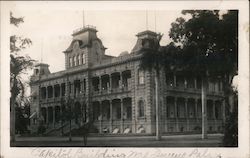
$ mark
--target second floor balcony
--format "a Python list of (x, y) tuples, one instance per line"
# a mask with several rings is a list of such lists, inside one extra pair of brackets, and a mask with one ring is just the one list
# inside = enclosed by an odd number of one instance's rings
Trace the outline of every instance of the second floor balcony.
[[(167, 74), (165, 79), (166, 80), (161, 83), (163, 84), (165, 88), (164, 89), (165, 91), (184, 92), (197, 93), (201, 93), (201, 78), (196, 76), (185, 76), (181, 75)], [(213, 95), (222, 95), (224, 94), (223, 90), (223, 86), (222, 82), (219, 78), (212, 81), (209, 81), (207, 86), (206, 89), (205, 89), (208, 94)]]

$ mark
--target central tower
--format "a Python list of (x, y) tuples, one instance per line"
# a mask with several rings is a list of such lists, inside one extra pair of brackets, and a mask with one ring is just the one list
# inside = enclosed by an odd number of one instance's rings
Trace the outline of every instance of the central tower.
[(91, 66), (96, 63), (100, 62), (105, 53), (105, 49), (106, 49), (103, 45), (100, 39), (98, 38), (96, 33), (98, 32), (94, 26), (87, 25), (82, 28), (75, 30), (72, 35), (73, 38), (71, 43), (69, 47), (64, 51), (65, 57), (65, 65), (66, 69), (69, 69), (77, 67), (84, 67), (86, 68)]

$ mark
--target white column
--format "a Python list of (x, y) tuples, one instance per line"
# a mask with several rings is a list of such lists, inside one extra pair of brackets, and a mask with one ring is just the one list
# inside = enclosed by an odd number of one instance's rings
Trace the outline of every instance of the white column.
[(67, 80), (65, 83), (65, 97), (67, 97), (69, 93), (69, 85), (67, 84), (69, 84)]
[(80, 80), (80, 89), (81, 95), (84, 93), (83, 88), (83, 80)]
[(59, 95), (60, 93), (60, 99), (62, 96), (62, 84), (59, 84), (60, 91)]
[(225, 111), (226, 113), (225, 109), (226, 111), (225, 106), (225, 100), (223, 100), (222, 103), (222, 108), (221, 106), (222, 110), (222, 114), (223, 124), (225, 124), (226, 118)]
[(99, 91), (101, 94), (102, 90), (102, 84), (101, 75), (99, 78)]
[(187, 88), (187, 83), (188, 85), (187, 80), (184, 76), (184, 88)]
[(187, 131), (189, 131), (189, 116), (188, 109), (188, 105), (187, 102), (188, 104), (188, 100), (186, 97), (185, 99), (185, 113), (187, 124)]
[(120, 84), (121, 82), (120, 88), (123, 88), (123, 83), (122, 72), (120, 72)]
[(194, 77), (194, 88), (197, 89), (197, 79), (198, 78)]
[(124, 118), (123, 113), (123, 99), (121, 99), (121, 133), (123, 133), (124, 129), (124, 119), (123, 116)]
[(164, 117), (165, 123), (164, 122), (165, 131), (168, 132), (168, 118), (171, 117), (167, 114), (171, 114), (169, 112), (170, 108), (168, 104), (168, 101), (166, 96), (165, 110), (166, 108), (165, 113), (166, 117)]
[(52, 107), (53, 119), (53, 125), (55, 128), (55, 106)]
[(49, 114), (48, 111), (48, 107), (44, 109), (46, 109), (46, 124), (50, 124), (49, 123), (48, 117), (49, 119), (48, 114)]
[(102, 102), (99, 102), (100, 110), (99, 122), (100, 124), (100, 131), (98, 132), (102, 133), (102, 112), (103, 114), (102, 109)]
[(72, 92), (73, 97), (75, 94), (75, 89), (74, 82), (72, 82), (71, 86)]
[(48, 93), (49, 95), (49, 87), (48, 89), (49, 85), (46, 89), (46, 93), (47, 91), (46, 95), (46, 99), (50, 98), (49, 97)]
[[(215, 126), (213, 127), (217, 127), (217, 120), (215, 115), (216, 109), (216, 105), (214, 100), (212, 101), (213, 105), (213, 114), (214, 124)], [(215, 130), (216, 130), (216, 129), (215, 128)]]
[(110, 85), (109, 88), (111, 92), (112, 90), (112, 75), (110, 73), (109, 78)]
[(111, 134), (113, 130), (112, 125), (112, 123), (113, 119), (111, 118), (113, 118), (112, 114), (113, 116), (112, 112), (113, 114), (112, 107), (112, 99), (110, 102), (110, 132)]
[(198, 122), (198, 99), (195, 99), (195, 114), (196, 122)]
[(177, 103), (177, 98), (174, 98), (175, 112), (176, 126), (176, 132), (180, 131), (179, 130), (179, 122), (177, 114), (178, 113), (177, 110), (178, 112)]
[(55, 89), (53, 85), (52, 87), (52, 92), (53, 90), (52, 97), (53, 98), (55, 98)]
[(174, 87), (176, 87), (176, 74), (173, 74), (174, 80)]
[(202, 99), (201, 97), (202, 105), (202, 139), (206, 139), (207, 137), (207, 103), (206, 94), (207, 88), (206, 90), (207, 86), (206, 81), (203, 81), (207, 79), (203, 78), (202, 81)]

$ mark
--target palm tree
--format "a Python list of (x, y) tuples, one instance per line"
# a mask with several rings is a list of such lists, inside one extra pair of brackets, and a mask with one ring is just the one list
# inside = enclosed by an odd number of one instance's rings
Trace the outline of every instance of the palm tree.
[[(10, 87), (11, 94), (10, 103), (10, 108), (11, 112), (10, 123), (11, 141), (15, 141), (15, 110), (16, 104), (19, 102), (16, 100), (23, 100), (23, 99), (25, 95), (25, 84), (22, 78), (22, 74), (27, 70), (32, 68), (34, 63), (34, 59), (33, 61), (29, 56), (23, 56), (19, 54), (19, 52), (32, 44), (32, 41), (28, 38), (24, 38), (14, 35), (13, 34), (10, 38)], [(17, 18), (13, 16), (12, 12), (10, 12), (10, 24), (15, 26), (18, 27), (20, 23), (24, 23), (23, 17)]]
[(33, 60), (28, 57), (18, 56), (13, 55), (15, 54), (11, 54), (10, 56), (11, 58), (10, 65), (10, 69), (11, 75), (10, 73), (11, 92), (11, 96), (10, 100), (11, 108), (11, 131), (11, 137), (12, 141), (15, 141), (15, 111), (16, 105), (18, 102), (18, 100), (23, 100), (25, 96), (25, 84), (21, 76), (26, 70), (32, 68), (33, 64), (34, 64), (34, 60)]
[(155, 85), (155, 95), (156, 121), (156, 140), (160, 140), (161, 138), (161, 122), (160, 118), (161, 114), (161, 108), (159, 103), (160, 95), (159, 90), (160, 92), (159, 86), (160, 88), (160, 78), (163, 70), (166, 71), (172, 71), (175, 63), (173, 59), (174, 54), (177, 52), (177, 47), (175, 47), (172, 43), (165, 47), (160, 47), (159, 43), (162, 36), (163, 35), (159, 34), (157, 35), (157, 39), (151, 39), (149, 38), (143, 39), (142, 44), (143, 46), (141, 50), (142, 56), (140, 66), (143, 70), (147, 70), (153, 73)]

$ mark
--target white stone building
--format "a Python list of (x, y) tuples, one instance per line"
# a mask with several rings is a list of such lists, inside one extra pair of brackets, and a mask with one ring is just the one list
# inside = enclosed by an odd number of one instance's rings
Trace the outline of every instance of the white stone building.
[[(71, 101), (70, 105), (75, 115), (73, 128), (80, 126), (87, 120), (92, 120), (99, 133), (147, 133), (151, 134), (155, 132), (154, 76), (150, 72), (141, 70), (139, 66), (141, 55), (139, 51), (143, 46), (142, 39), (152, 39), (157, 40), (157, 33), (150, 31), (145, 31), (137, 34), (137, 42), (131, 52), (123, 52), (117, 57), (105, 55), (105, 48), (102, 42), (97, 36), (95, 27), (87, 26), (71, 34), (73, 39), (69, 47), (63, 52), (65, 55), (65, 64), (66, 70), (50, 74), (49, 65), (43, 63), (36, 65), (34, 72), (31, 78), (31, 92), (32, 96), (31, 113), (31, 128), (33, 132), (37, 132), (38, 123), (40, 119), (46, 126), (48, 134), (51, 131), (56, 132), (63, 125), (60, 118), (65, 112), (66, 102)], [(160, 101), (161, 121), (161, 129), (163, 133), (180, 132), (197, 132), (201, 130), (201, 79), (197, 76), (187, 77), (179, 73), (174, 74), (162, 74), (160, 85), (161, 97)], [(222, 131), (225, 118), (225, 113), (223, 86), (220, 80), (215, 82), (210, 82), (207, 91), (207, 107), (208, 131), (215, 132)]]

